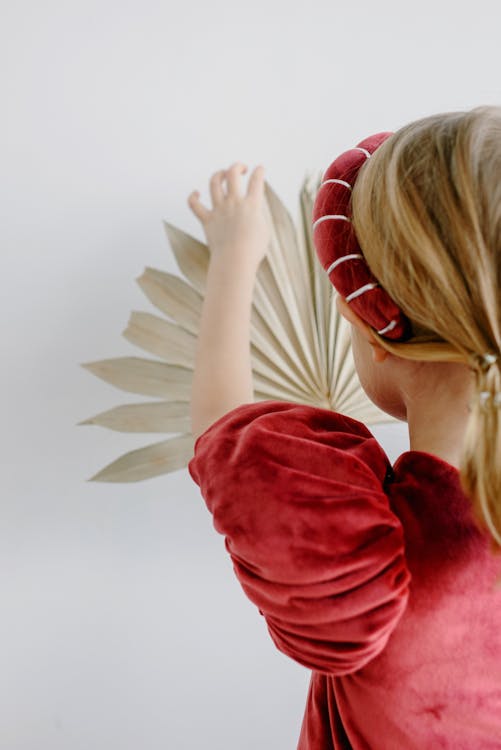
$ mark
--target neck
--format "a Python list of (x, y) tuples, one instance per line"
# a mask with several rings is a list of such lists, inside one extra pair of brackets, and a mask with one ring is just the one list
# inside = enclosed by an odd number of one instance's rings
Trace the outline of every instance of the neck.
[(466, 368), (451, 368), (450, 377), (432, 381), (428, 387), (409, 397), (406, 402), (409, 434), (410, 450), (418, 450), (433, 454), (459, 469), (463, 440), (469, 416), (468, 404), (473, 396), (473, 384), (470, 372)]

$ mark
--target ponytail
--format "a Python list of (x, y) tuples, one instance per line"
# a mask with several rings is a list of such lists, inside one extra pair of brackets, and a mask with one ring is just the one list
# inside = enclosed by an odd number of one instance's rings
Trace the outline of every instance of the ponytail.
[(497, 554), (501, 553), (501, 374), (500, 366), (501, 356), (494, 360), (479, 362), (473, 368), (476, 374), (476, 396), (470, 406), (470, 414), (464, 438), (461, 461), (460, 480), (463, 490), (472, 500), (473, 515), (479, 527), (489, 531), (491, 535), (491, 551)]

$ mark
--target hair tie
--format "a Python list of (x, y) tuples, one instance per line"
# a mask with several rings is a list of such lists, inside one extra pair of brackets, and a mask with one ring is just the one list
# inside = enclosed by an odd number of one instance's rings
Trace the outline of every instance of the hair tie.
[(325, 171), (314, 202), (312, 214), (313, 240), (317, 255), (331, 283), (361, 318), (381, 335), (393, 340), (406, 340), (412, 335), (411, 322), (378, 281), (371, 271), (364, 257), (351, 222), (351, 192), (360, 168), (382, 142), (391, 136), (393, 132), (384, 132), (367, 137), (355, 146), (337, 157)]
[[(472, 356), (476, 365), (476, 369), (481, 371), (486, 374), (492, 365), (497, 364), (500, 357), (496, 354), (488, 352), (480, 355), (476, 353)], [(501, 408), (501, 391), (496, 391), (493, 393), (489, 391), (480, 391), (478, 395), (479, 401), (482, 408), (485, 408), (487, 403), (488, 403), (496, 408)]]
[(497, 354), (488, 352), (483, 354), (473, 353), (471, 355), (471, 364), (473, 369), (485, 373), (487, 373), (493, 365), (498, 363), (499, 357)]
[(487, 391), (481, 391), (479, 394), (479, 402), (483, 408), (489, 400), (495, 408), (501, 408), (501, 392), (498, 391), (494, 393)]

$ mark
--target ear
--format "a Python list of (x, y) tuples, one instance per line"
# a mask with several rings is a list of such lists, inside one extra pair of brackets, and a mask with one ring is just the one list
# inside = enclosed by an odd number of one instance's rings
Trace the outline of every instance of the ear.
[(364, 321), (360, 317), (349, 305), (341, 295), (337, 292), (336, 301), (337, 308), (341, 315), (359, 330), (363, 336), (368, 342), (372, 348), (373, 361), (378, 362), (383, 362), (390, 353), (382, 347), (377, 340), (370, 326)]

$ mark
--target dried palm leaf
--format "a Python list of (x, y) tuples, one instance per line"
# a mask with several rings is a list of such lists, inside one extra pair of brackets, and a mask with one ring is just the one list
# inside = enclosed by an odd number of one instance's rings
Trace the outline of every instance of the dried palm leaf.
[[(266, 181), (264, 198), (272, 233), (267, 254), (259, 266), (253, 292), (250, 345), (255, 401), (272, 399), (307, 404), (338, 411), (368, 424), (397, 421), (373, 405), (362, 389), (353, 362), (349, 324), (337, 311), (334, 289), (318, 260), (313, 243), (311, 221), (314, 200), (321, 181), (321, 173), (305, 175), (300, 194), (300, 220), (297, 228), (283, 204)], [(120, 432), (169, 433), (175, 436), (126, 453), (95, 474), (89, 481), (124, 482), (140, 481), (186, 467), (193, 454), (194, 443), (190, 421), (190, 399), (196, 347), (210, 257), (208, 246), (166, 221), (164, 227), (178, 266), (187, 281), (173, 274), (149, 267), (136, 280), (149, 300), (164, 316), (134, 310), (122, 335), (135, 345), (160, 359), (156, 360), (134, 357), (120, 357), (81, 364), (93, 374), (122, 390), (162, 399), (152, 402), (120, 405), (77, 423), (98, 425)]]

